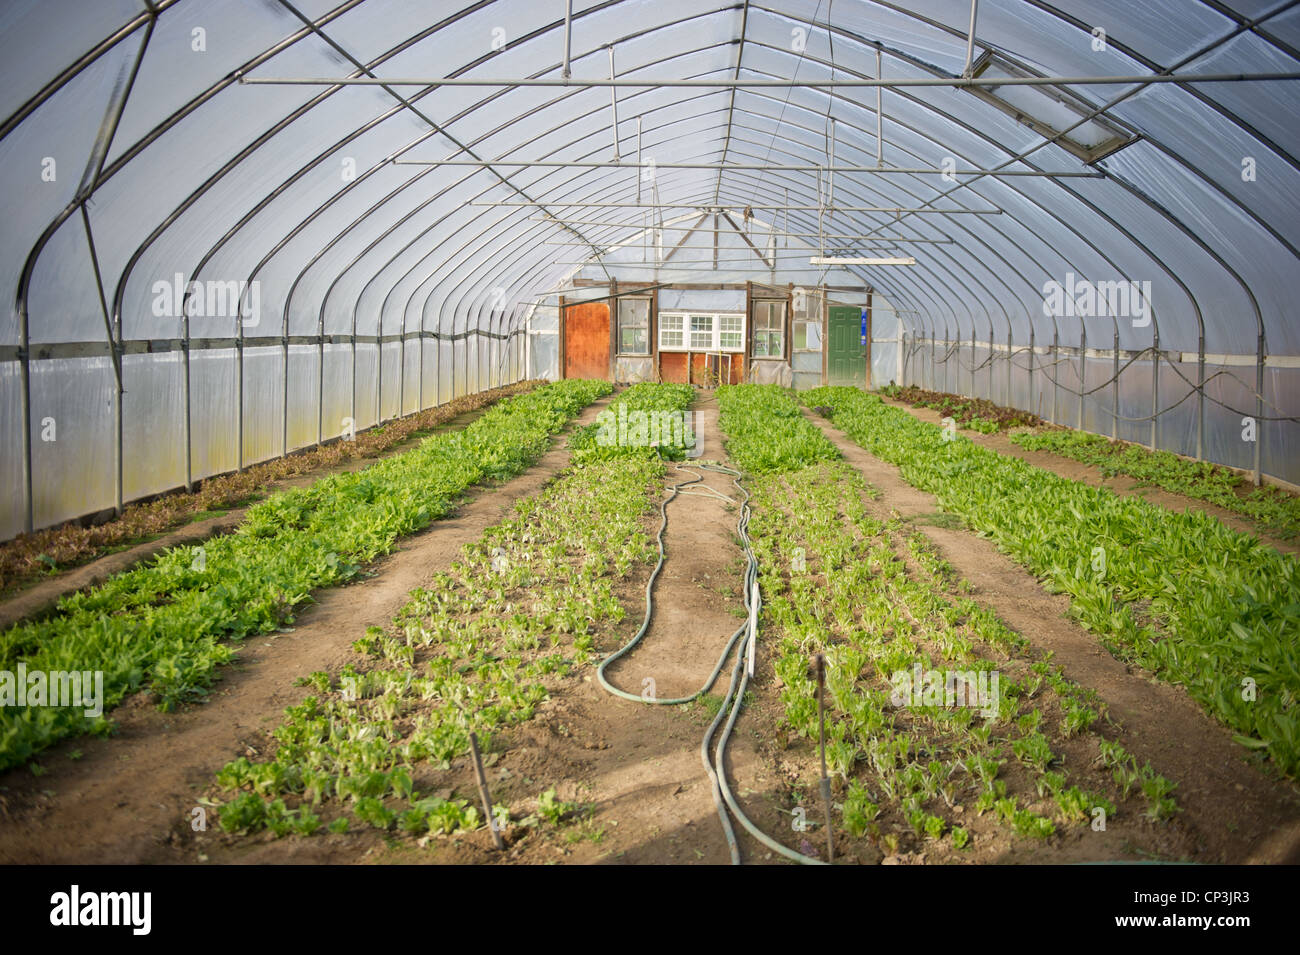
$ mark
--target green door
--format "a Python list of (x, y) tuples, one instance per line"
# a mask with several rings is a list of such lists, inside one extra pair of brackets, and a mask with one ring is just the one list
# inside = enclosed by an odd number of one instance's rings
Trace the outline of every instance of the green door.
[(861, 309), (850, 306), (830, 306), (828, 310), (828, 351), (827, 360), (829, 381), (830, 385), (850, 385), (864, 388), (867, 384), (866, 369), (868, 347), (862, 344)]

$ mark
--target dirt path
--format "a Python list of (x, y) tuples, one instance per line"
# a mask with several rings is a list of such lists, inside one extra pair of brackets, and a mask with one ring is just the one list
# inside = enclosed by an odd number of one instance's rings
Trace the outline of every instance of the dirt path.
[[(299, 702), (308, 691), (293, 682), (317, 670), (336, 670), (355, 656), (350, 644), (370, 625), (386, 625), (410, 592), (457, 557), (463, 545), (477, 539), (485, 528), (499, 521), (518, 498), (535, 493), (568, 462), (561, 437), (530, 470), (503, 485), (471, 493), (457, 511), (402, 541), (395, 552), (371, 566), (370, 573), (352, 584), (323, 591), (301, 612), (292, 633), (250, 638), (241, 646), (240, 661), (225, 669), (208, 702), (165, 715), (137, 694), (111, 713), (121, 730), (113, 740), (83, 738), (64, 742), (42, 754), (39, 762), (48, 772), (36, 779), (23, 769), (0, 776), (0, 862), (73, 862), (122, 863), (187, 861), (179, 847), (198, 794), (211, 785), (213, 774), (280, 721), (284, 707)], [(577, 422), (591, 422), (608, 398), (587, 408)]]
[(1247, 752), (1181, 688), (1155, 682), (1147, 673), (1117, 661), (1091, 635), (1064, 616), (1069, 597), (1049, 594), (1030, 573), (998, 551), (992, 542), (965, 531), (926, 524), (924, 518), (941, 510), (934, 497), (907, 484), (894, 466), (875, 458), (832, 425), (805, 409), (804, 416), (818, 425), (866, 480), (881, 491), (880, 503), (916, 523), (958, 573), (974, 586), (973, 599), (996, 611), (1003, 620), (1039, 648), (1052, 651), (1068, 678), (1097, 691), (1123, 729), (1123, 743), (1141, 762), (1149, 760), (1158, 771), (1179, 785), (1175, 795), (1183, 811), (1178, 821), (1195, 835), (1202, 851), (1194, 862), (1300, 862), (1300, 794), (1291, 784), (1268, 777), (1251, 763)]
[[(982, 446), (1008, 456), (1015, 457), (1065, 478), (1096, 487), (1106, 487), (1123, 496), (1138, 496), (1169, 510), (1179, 512), (1189, 509), (1205, 512), (1230, 528), (1256, 537), (1266, 544), (1283, 553), (1300, 556), (1300, 541), (1280, 539), (1270, 535), (1248, 518), (1211, 503), (1140, 483), (1135, 479), (1124, 475), (1106, 476), (1101, 469), (1049, 451), (1028, 451), (1013, 442), (1003, 433), (985, 434), (972, 430), (962, 430), (961, 435)], [(909, 413), (920, 420), (938, 425), (943, 418), (937, 411), (927, 408), (917, 408), (900, 401), (881, 396), (886, 403)]]
[[(249, 507), (243, 506), (226, 510), (217, 515), (177, 527), (150, 540), (101, 557), (25, 587), (18, 593), (0, 603), (0, 631), (21, 620), (38, 615), (51, 608), (63, 596), (101, 584), (110, 577), (175, 546), (199, 543), (212, 537), (232, 532), (243, 520)], [(353, 459), (331, 467), (323, 467), (298, 475), (269, 482), (259, 490), (261, 496), (292, 488), (308, 486), (329, 475), (354, 472), (411, 449), (428, 435), (464, 427), (487, 411), (494, 403), (463, 413), (433, 428), (375, 455)]]

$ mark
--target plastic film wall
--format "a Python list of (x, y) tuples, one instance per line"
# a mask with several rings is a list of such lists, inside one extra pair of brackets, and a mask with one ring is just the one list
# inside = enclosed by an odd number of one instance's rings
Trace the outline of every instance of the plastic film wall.
[[(11, 0), (0, 8), (0, 166), (9, 178), (0, 201), (0, 443), (0, 538), (97, 511), (342, 435), (468, 393), (558, 369), (557, 294), (576, 276), (657, 282), (760, 281), (869, 287), (893, 312), (875, 325), (872, 376), (989, 396), (1082, 427), (1300, 482), (1300, 332), (1292, 305), (1300, 237), (1300, 4), (1292, 0), (980, 0), (973, 37), (967, 0), (275, 0)], [(716, 274), (668, 270), (606, 253), (675, 217), (749, 210), (781, 238), (776, 269), (731, 240)], [(1147, 310), (1076, 315), (1046, 306), (1050, 284), (1138, 282)], [(796, 258), (810, 254), (915, 258), (915, 265), (820, 269)], [(968, 67), (1058, 83), (962, 87)], [(639, 86), (588, 86), (611, 75)]]

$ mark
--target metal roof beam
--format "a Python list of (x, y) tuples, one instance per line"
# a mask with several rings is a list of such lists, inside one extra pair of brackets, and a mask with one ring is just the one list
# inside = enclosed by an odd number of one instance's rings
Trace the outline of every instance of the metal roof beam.
[(941, 77), (859, 78), (796, 80), (772, 79), (673, 79), (668, 77), (629, 79), (567, 79), (556, 77), (519, 78), (427, 77), (423, 78), (325, 77), (254, 77), (239, 74), (238, 83), (245, 85), (363, 86), (474, 87), (523, 88), (527, 87), (596, 88), (704, 88), (708, 89), (797, 88), (835, 89), (840, 88), (971, 87), (1101, 85), (1204, 84), (1300, 80), (1300, 70), (1257, 73), (1205, 73), (1078, 76), (978, 77)]

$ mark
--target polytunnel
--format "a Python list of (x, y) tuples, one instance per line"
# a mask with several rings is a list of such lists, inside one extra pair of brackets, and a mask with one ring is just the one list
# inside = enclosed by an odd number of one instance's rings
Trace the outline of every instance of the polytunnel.
[(1295, 0), (1189, 0), (1135, 4), (1057, 0), (746, 0), (742, 2), (326, 0), (22, 0), (0, 10), (4, 73), (0, 160), (7, 171), (0, 278), (8, 303), (0, 330), (5, 538), (195, 483), (504, 383), (564, 374), (556, 349), (559, 299), (727, 279), (771, 287), (855, 286), (875, 295), (873, 377), (991, 399), (1067, 425), (1250, 471), (1255, 479), (1300, 483), (1300, 337), (1291, 302), (1300, 232), (1299, 13)]
[[(267, 901), (286, 935), (390, 928), (357, 905), (319, 919), (320, 898), (410, 899), (413, 881), (394, 865), (875, 865), (892, 920), (928, 928), (938, 898), (999, 928), (1247, 927), (1287, 893), (1285, 865), (1300, 862), (1300, 333), (1291, 298), (1300, 256), (1300, 0), (4, 0), (0, 5), (0, 294), (0, 761), (0, 867), (23, 865), (5, 927), (92, 926), (192, 940), (197, 885)], [(998, 867), (930, 894), (886, 865)], [(1207, 882), (1201, 864), (1238, 867)]]

